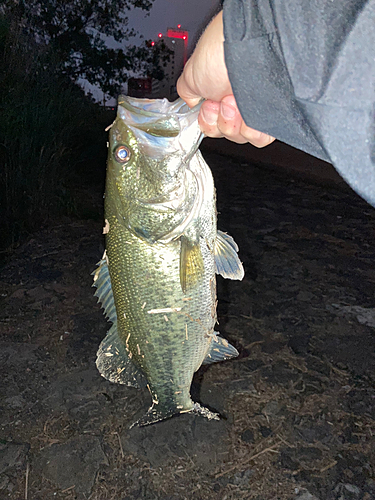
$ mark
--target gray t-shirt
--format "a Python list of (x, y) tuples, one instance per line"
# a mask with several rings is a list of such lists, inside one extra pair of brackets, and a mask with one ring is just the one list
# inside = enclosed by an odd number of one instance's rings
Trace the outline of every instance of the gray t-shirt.
[(223, 8), (225, 42), (224, 46), (226, 63), (234, 94), (243, 118), (248, 126), (269, 134), (286, 143), (332, 163), (353, 189), (375, 207), (375, 0), (287, 0), (225, 0)]

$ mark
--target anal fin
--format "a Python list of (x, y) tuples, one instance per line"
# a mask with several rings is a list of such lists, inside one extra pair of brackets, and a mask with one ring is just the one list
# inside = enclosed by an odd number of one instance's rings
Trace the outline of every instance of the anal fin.
[(239, 353), (227, 340), (222, 337), (219, 337), (215, 331), (213, 335), (209, 350), (202, 364), (209, 364), (226, 360), (231, 358), (238, 357)]

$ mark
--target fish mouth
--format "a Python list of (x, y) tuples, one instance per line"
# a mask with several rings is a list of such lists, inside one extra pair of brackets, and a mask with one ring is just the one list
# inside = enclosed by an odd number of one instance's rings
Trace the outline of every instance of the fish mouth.
[(155, 115), (160, 115), (185, 114), (191, 111), (187, 104), (180, 98), (173, 102), (172, 103), (165, 98), (163, 99), (151, 99), (137, 98), (128, 96), (120, 95), (118, 99), (118, 104), (122, 106), (132, 113), (146, 117), (151, 117), (155, 118)]
[[(190, 109), (186, 103), (180, 98), (173, 102), (168, 101), (166, 98), (162, 99), (144, 99), (131, 97), (121, 95), (118, 100), (118, 112), (120, 116), (129, 127), (145, 132), (150, 136), (166, 138), (174, 138), (186, 135), (186, 131), (194, 129), (194, 125), (197, 121), (201, 103)], [(204, 135), (201, 133), (197, 135), (193, 133), (194, 139), (198, 147)]]

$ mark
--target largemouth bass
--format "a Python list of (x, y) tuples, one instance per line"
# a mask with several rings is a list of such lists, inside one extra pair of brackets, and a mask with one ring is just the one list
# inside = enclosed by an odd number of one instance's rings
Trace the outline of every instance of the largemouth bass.
[(245, 272), (237, 255), (238, 247), (230, 236), (217, 230), (215, 189), (211, 172), (198, 149), (202, 136), (198, 123), (199, 105), (191, 111), (181, 99), (176, 101), (139, 99), (121, 96), (118, 102), (117, 117), (110, 130), (105, 197), (105, 216), (106, 252), (94, 275), (94, 285), (107, 317), (113, 324), (100, 346), (97, 357), (97, 366), (102, 376), (112, 382), (136, 386), (148, 386), (152, 399), (152, 405), (148, 411), (136, 424), (147, 425), (179, 413), (195, 412), (210, 418), (218, 418), (216, 414), (192, 401), (190, 391), (193, 375), (202, 364), (225, 360), (238, 355), (238, 351), (214, 331), (216, 320), (216, 273), (228, 278), (241, 280)]

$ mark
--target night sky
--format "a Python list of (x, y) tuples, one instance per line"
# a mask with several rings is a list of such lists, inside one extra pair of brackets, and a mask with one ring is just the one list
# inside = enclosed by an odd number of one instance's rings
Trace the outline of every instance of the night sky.
[(189, 45), (193, 48), (195, 41), (211, 18), (219, 10), (220, 0), (155, 0), (154, 4), (150, 11), (149, 16), (145, 17), (145, 13), (139, 9), (129, 12), (129, 24), (140, 32), (147, 39), (155, 39), (159, 32), (165, 32), (168, 27), (177, 27), (177, 24), (181, 24), (181, 28), (189, 31)]
[[(181, 23), (181, 28), (189, 31), (189, 51), (193, 50), (196, 42), (203, 30), (215, 13), (219, 10), (220, 0), (155, 0), (151, 9), (148, 13), (139, 9), (132, 9), (127, 14), (129, 18), (129, 26), (137, 30), (146, 39), (157, 39), (158, 33), (165, 33), (168, 27), (176, 27)], [(85, 89), (90, 89), (96, 99), (100, 101), (104, 98), (102, 92), (89, 85), (84, 84)], [(108, 99), (105, 104), (112, 106), (116, 104), (115, 99)], [(136, 43), (136, 39), (131, 39), (128, 43)], [(118, 44), (113, 44), (109, 43), (110, 46), (118, 46)]]

